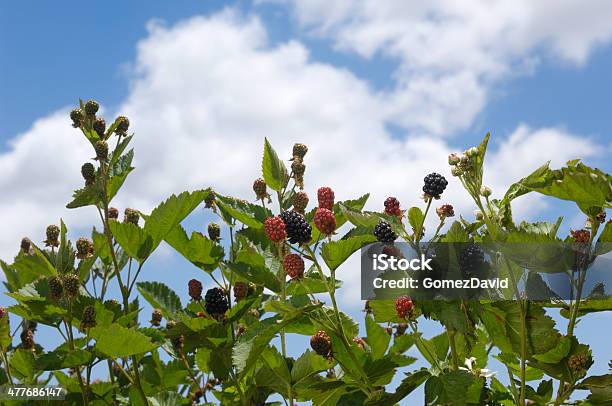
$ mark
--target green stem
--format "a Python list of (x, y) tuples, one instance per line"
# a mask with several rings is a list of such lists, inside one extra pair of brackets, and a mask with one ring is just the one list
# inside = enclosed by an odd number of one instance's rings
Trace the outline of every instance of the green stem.
[[(75, 351), (74, 338), (72, 330), (72, 304), (70, 300), (68, 302), (68, 313), (69, 317), (68, 321), (64, 320), (64, 322), (68, 338), (69, 347), (71, 351)], [(88, 395), (87, 390), (83, 381), (81, 374), (81, 370), (80, 366), (76, 366), (77, 377), (82, 393), (83, 401), (86, 406), (89, 405)]]
[[(286, 302), (286, 276), (283, 267), (283, 259), (282, 255), (283, 251), (281, 245), (278, 245), (277, 250), (280, 263), (280, 271), (278, 276), (281, 280), (281, 297), (283, 304)], [(285, 360), (287, 358), (286, 345), (286, 339), (285, 330), (284, 328), (280, 330), (281, 338), (281, 345), (282, 355)], [(293, 389), (291, 383), (288, 388), (289, 405), (293, 405)]]
[(447, 328), (447, 333), (449, 341), (449, 344), (451, 352), (452, 365), (454, 370), (457, 370), (459, 364), (458, 359), (458, 355), (456, 347), (456, 342), (455, 340), (456, 334), (455, 330), (451, 328)]
[(419, 226), (415, 231), (414, 238), (415, 242), (420, 242), (422, 235), (423, 227), (428, 213), (432, 203), (433, 199), (433, 197), (429, 197), (428, 200), (425, 212)]
[(11, 386), (14, 386), (14, 382), (11, 374), (10, 367), (4, 348), (3, 347), (1, 352), (2, 358), (2, 360), (5, 366), (6, 372), (7, 375)]
[(504, 258), (509, 271), (509, 275), (512, 283), (516, 298), (519, 302), (520, 307), (521, 325), (520, 337), (521, 343), (521, 365), (520, 378), (521, 382), (520, 401), (520, 405), (525, 405), (526, 389), (526, 317), (526, 311), (527, 301), (522, 299), (521, 298), (516, 279), (514, 275), (512, 267), (508, 259)]

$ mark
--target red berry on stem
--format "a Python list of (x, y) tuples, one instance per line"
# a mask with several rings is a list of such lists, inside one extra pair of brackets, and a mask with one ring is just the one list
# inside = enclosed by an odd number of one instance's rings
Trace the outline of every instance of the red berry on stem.
[(199, 301), (202, 299), (201, 295), (203, 290), (202, 283), (199, 281), (195, 279), (191, 279), (188, 283), (188, 288), (189, 296), (194, 300)]
[(314, 219), (314, 223), (317, 228), (322, 234), (329, 235), (333, 234), (336, 228), (336, 219), (334, 214), (331, 210), (324, 208), (318, 208), (315, 214)]
[(335, 196), (333, 190), (328, 187), (322, 187), (318, 189), (317, 195), (320, 208), (324, 208), (329, 210), (333, 210), (334, 200)]
[(285, 224), (281, 218), (277, 216), (266, 218), (264, 225), (264, 229), (268, 237), (272, 242), (277, 243), (284, 241), (286, 237)]
[(293, 279), (298, 279), (303, 277), (305, 267), (304, 262), (300, 255), (296, 254), (289, 254), (284, 257), (283, 262), (283, 268), (285, 272)]
[(397, 298), (395, 303), (396, 311), (398, 317), (403, 318), (409, 317), (412, 311), (413, 307), (413, 303), (411, 299), (409, 297), (405, 296), (400, 296), (402, 297)]
[(402, 212), (400, 208), (400, 203), (397, 198), (393, 197), (389, 197), (385, 200), (384, 204), (385, 208), (385, 212), (386, 214), (395, 216), (400, 217), (402, 216)]

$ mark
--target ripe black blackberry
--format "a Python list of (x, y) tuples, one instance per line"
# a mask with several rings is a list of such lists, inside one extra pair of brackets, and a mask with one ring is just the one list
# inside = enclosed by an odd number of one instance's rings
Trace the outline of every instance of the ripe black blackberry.
[(393, 230), (390, 224), (384, 220), (380, 220), (380, 222), (376, 225), (374, 230), (374, 234), (379, 242), (386, 243), (391, 243), (397, 239), (397, 234)]
[(459, 264), (461, 272), (465, 276), (472, 276), (476, 274), (482, 267), (484, 263), (484, 254), (480, 247), (474, 244), (468, 244), (462, 251), (459, 257)]
[(53, 276), (48, 279), (49, 294), (51, 299), (54, 300), (60, 300), (62, 297), (64, 289), (62, 280), (58, 277), (57, 276)]
[(207, 312), (214, 317), (223, 316), (228, 309), (228, 303), (227, 298), (223, 290), (219, 288), (211, 288), (206, 292), (205, 299), (205, 308)]
[(47, 246), (58, 247), (59, 245), (59, 240), (60, 230), (58, 226), (56, 225), (49, 225), (46, 230), (46, 236), (45, 245)]
[(424, 178), (424, 185), (422, 191), (428, 196), (438, 199), (445, 189), (448, 184), (447, 180), (441, 175), (437, 173), (431, 173)]
[(285, 211), (280, 214), (280, 217), (283, 221), (285, 225), (285, 229), (289, 242), (301, 244), (310, 242), (312, 235), (312, 228), (311, 226), (300, 213), (293, 211)]
[(105, 136), (106, 127), (106, 123), (104, 119), (102, 118), (97, 118), (94, 122), (92, 127), (96, 132), (101, 139)]

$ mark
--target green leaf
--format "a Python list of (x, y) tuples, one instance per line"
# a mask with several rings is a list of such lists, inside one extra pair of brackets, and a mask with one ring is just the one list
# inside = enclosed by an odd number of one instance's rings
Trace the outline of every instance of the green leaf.
[(20, 273), (35, 275), (38, 277), (43, 276), (52, 276), (57, 274), (56, 269), (43, 252), (33, 244), (31, 252), (27, 254), (21, 251), (15, 259), (15, 261), (12, 266), (15, 269)]
[(137, 260), (141, 263), (145, 261), (153, 251), (154, 247), (155, 247), (153, 239), (145, 230), (131, 223), (123, 223), (115, 221), (109, 221), (109, 226), (114, 237), (117, 242), (129, 256)]
[(421, 225), (424, 219), (424, 215), (421, 209), (417, 207), (411, 207), (408, 211), (408, 219), (409, 223), (414, 230), (418, 229)]
[(321, 356), (307, 349), (295, 362), (291, 370), (291, 379), (294, 384), (298, 384), (303, 380), (311, 376), (329, 368), (329, 362)]
[(255, 378), (258, 386), (265, 386), (283, 395), (284, 395), (288, 392), (291, 385), (291, 376), (287, 364), (285, 360), (275, 347), (267, 347), (261, 354), (261, 360), (265, 366), (257, 371)]
[(117, 324), (112, 324), (111, 326), (103, 327), (95, 327), (90, 330), (90, 336), (96, 340), (95, 349), (108, 356), (114, 358), (126, 357), (132, 355), (145, 353), (157, 348), (156, 344), (152, 343), (149, 337), (135, 330), (127, 328)]
[(578, 385), (578, 389), (588, 389), (591, 393), (587, 399), (591, 404), (604, 406), (612, 404), (612, 374), (605, 374), (607, 375), (596, 376), (592, 376), (585, 379)]
[(33, 353), (31, 350), (17, 349), (10, 358), (11, 372), (18, 377), (25, 380), (26, 383), (32, 382), (35, 373), (35, 369), (34, 365), (35, 361)]
[(107, 182), (107, 188), (108, 202), (109, 204), (118, 192), (128, 176), (134, 168), (131, 165), (134, 153), (132, 149), (124, 155), (120, 157), (117, 161), (112, 163), (109, 170), (109, 178)]
[(57, 349), (51, 352), (49, 352), (38, 357), (35, 362), (35, 366), (37, 370), (46, 371), (58, 370), (87, 364), (93, 359), (93, 355), (90, 352), (77, 348), (76, 349), (68, 351), (64, 349)]
[(153, 308), (161, 310), (164, 318), (174, 320), (178, 314), (182, 312), (182, 306), (179, 296), (171, 289), (161, 282), (140, 282), (136, 285), (138, 290), (143, 297)]
[(571, 340), (567, 337), (562, 337), (559, 341), (557, 345), (546, 352), (541, 354), (535, 354), (533, 357), (537, 360), (546, 363), (550, 363), (552, 364), (557, 363), (567, 356), (571, 348)]
[(177, 225), (165, 238), (166, 242), (185, 258), (198, 267), (208, 272), (213, 271), (224, 257), (224, 251), (222, 247), (200, 233), (194, 231), (189, 239), (186, 232), (181, 225)]
[(99, 184), (95, 182), (95, 184), (74, 191), (73, 196), (73, 200), (65, 206), (69, 209), (73, 209), (93, 205), (101, 201), (102, 197), (102, 193)]
[(468, 390), (475, 378), (470, 373), (463, 371), (452, 371), (436, 376), (430, 376), (425, 385), (425, 399), (427, 404), (446, 405), (466, 405), (468, 398)]
[(384, 328), (379, 325), (374, 321), (373, 317), (366, 316), (366, 321), (367, 343), (371, 347), (372, 351), (372, 357), (374, 360), (379, 359), (383, 357), (388, 347), (391, 337), (385, 330)]
[(263, 177), (269, 187), (273, 190), (280, 192), (288, 180), (288, 172), (283, 162), (279, 159), (277, 154), (267, 139), (265, 137), (264, 146), (264, 152), (262, 166)]
[(156, 248), (176, 226), (180, 224), (208, 195), (211, 191), (203, 190), (199, 190), (194, 192), (184, 192), (177, 196), (173, 195), (154, 209), (150, 215), (146, 219), (144, 230), (152, 239), (152, 249)]
[[(256, 284), (262, 285), (274, 292), (280, 292), (280, 282), (274, 273), (270, 271), (263, 257), (258, 253), (252, 250), (242, 250), (237, 253), (235, 263), (228, 263), (227, 266), (241, 277)], [(278, 260), (274, 257), (274, 261), (278, 262)]]
[(9, 316), (6, 313), (0, 320), (0, 350), (6, 352), (12, 341), (11, 336)]
[[(249, 227), (256, 229), (261, 229), (266, 218), (272, 215), (270, 211), (265, 209), (258, 205), (255, 205), (243, 200), (236, 199), (231, 197), (216, 194), (216, 201), (220, 210), (227, 216), (240, 222)], [(230, 221), (228, 225), (233, 225)]]
[[(331, 277), (326, 277), (326, 280), (323, 280), (318, 272), (307, 272), (303, 278), (289, 281), (286, 287), (286, 292), (288, 296), (301, 295), (319, 293), (324, 293), (328, 292), (328, 286), (331, 286), (332, 281)], [(341, 288), (342, 282), (336, 279), (336, 289)]]
[(397, 323), (402, 323), (406, 321), (397, 316), (397, 312), (395, 306), (395, 300), (369, 300), (369, 305), (372, 310), (375, 320), (378, 323), (392, 322)]
[(323, 243), (321, 247), (321, 255), (327, 265), (331, 270), (335, 270), (356, 251), (368, 244), (376, 241), (375, 235), (364, 235), (362, 236), (351, 237), (345, 240), (340, 240)]
[(342, 215), (346, 217), (353, 225), (369, 229), (373, 229), (377, 225), (381, 218), (377, 213), (369, 212), (362, 212), (353, 208), (346, 206), (339, 202), (339, 208)]
[(399, 403), (404, 398), (411, 393), (427, 380), (432, 375), (426, 370), (419, 370), (406, 376), (399, 385), (394, 393), (386, 393), (382, 391), (375, 394), (363, 404), (366, 406), (392, 406)]

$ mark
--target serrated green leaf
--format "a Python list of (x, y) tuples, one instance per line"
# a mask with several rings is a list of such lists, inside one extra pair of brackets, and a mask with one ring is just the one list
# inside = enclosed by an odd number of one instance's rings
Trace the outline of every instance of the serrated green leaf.
[(13, 375), (25, 380), (25, 383), (32, 382), (33, 378), (35, 374), (35, 361), (33, 353), (31, 350), (21, 349), (16, 349), (11, 357), (9, 361)]
[(475, 378), (470, 373), (462, 371), (454, 371), (444, 373), (438, 376), (432, 376), (428, 378), (425, 384), (425, 399), (427, 404), (438, 404), (442, 405), (446, 404), (450, 404), (459, 406), (467, 404), (468, 394), (468, 390)]
[(431, 375), (427, 370), (419, 370), (406, 376), (402, 381), (394, 393), (388, 393), (382, 392), (376, 393), (363, 404), (366, 406), (394, 406), (425, 382)]
[(136, 259), (141, 263), (145, 261), (153, 251), (155, 244), (152, 237), (143, 229), (131, 223), (122, 223), (115, 221), (109, 221), (109, 227), (116, 241), (130, 257)]
[(165, 241), (179, 253), (193, 264), (202, 269), (208, 272), (212, 272), (223, 258), (224, 252), (222, 247), (200, 233), (194, 231), (189, 239), (186, 233), (182, 226), (178, 225), (165, 237)]
[(163, 316), (167, 319), (174, 320), (178, 314), (182, 312), (182, 306), (179, 296), (171, 289), (161, 282), (140, 282), (136, 285), (138, 290), (143, 297), (153, 308), (161, 310)]
[(366, 245), (376, 241), (376, 237), (373, 235), (365, 235), (352, 237), (345, 240), (340, 240), (323, 243), (321, 247), (321, 255), (327, 265), (331, 270), (335, 270), (354, 253)]
[(417, 207), (411, 207), (408, 211), (408, 219), (409, 223), (414, 230), (415, 230), (420, 227), (423, 222), (424, 218), (424, 215), (421, 209)]
[(291, 379), (294, 384), (298, 384), (303, 380), (314, 374), (316, 374), (329, 368), (329, 362), (321, 356), (307, 349), (295, 362), (291, 370)]
[(367, 342), (370, 347), (372, 351), (372, 359), (376, 360), (382, 358), (386, 352), (388, 346), (391, 339), (391, 336), (386, 332), (384, 328), (379, 325), (374, 321), (373, 317), (366, 316), (366, 322)]
[(278, 192), (284, 187), (288, 179), (288, 173), (284, 163), (279, 159), (277, 154), (269, 142), (267, 138), (264, 139), (264, 151), (262, 165), (262, 173), (268, 187)]
[[(135, 330), (127, 328), (115, 323), (109, 326), (92, 328), (89, 332), (91, 337), (96, 340), (95, 349), (110, 357), (117, 358), (130, 356), (132, 355), (145, 353), (157, 348), (156, 344), (152, 343), (149, 337)], [(108, 333), (112, 330), (112, 334)]]
[[(234, 219), (247, 226), (256, 229), (261, 229), (266, 218), (272, 215), (270, 211), (258, 205), (253, 204), (246, 201), (237, 199), (227, 196), (217, 195), (216, 194), (218, 208), (225, 214), (224, 218), (227, 217)], [(228, 225), (232, 225), (231, 221)]]

